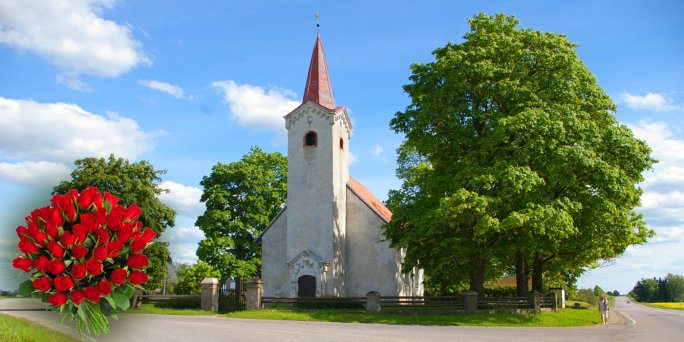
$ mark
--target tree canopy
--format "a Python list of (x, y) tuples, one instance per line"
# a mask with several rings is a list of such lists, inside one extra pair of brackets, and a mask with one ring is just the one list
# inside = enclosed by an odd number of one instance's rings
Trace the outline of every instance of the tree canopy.
[(192, 295), (201, 293), (201, 281), (206, 278), (220, 278), (221, 274), (210, 265), (200, 260), (193, 265), (185, 263), (183, 264), (175, 265), (175, 270), (178, 280), (173, 289), (175, 295)]
[(203, 177), (201, 184), (205, 190), (200, 200), (206, 204), (206, 211), (197, 219), (196, 224), (204, 233), (206, 238), (200, 242), (197, 252), (199, 258), (220, 271), (222, 279), (233, 277), (244, 278), (258, 276), (261, 264), (261, 248), (256, 240), (279, 211), (286, 198), (287, 180), (287, 158), (280, 153), (266, 153), (257, 147), (252, 147), (249, 152), (239, 161), (228, 164), (219, 163), (213, 166), (210, 175)]
[(158, 187), (165, 170), (155, 170), (153, 166), (146, 161), (133, 162), (110, 155), (109, 158), (89, 158), (79, 159), (74, 162), (76, 169), (72, 171), (70, 180), (63, 181), (53, 188), (53, 194), (66, 193), (71, 189), (83, 190), (90, 186), (94, 186), (103, 192), (108, 192), (120, 199), (119, 203), (126, 206), (136, 203), (142, 211), (142, 215), (137, 219), (144, 225), (157, 233), (155, 240), (143, 253), (149, 257), (150, 264), (147, 270), (151, 280), (144, 286), (150, 291), (160, 288), (165, 280), (167, 273), (167, 265), (170, 261), (170, 254), (168, 250), (168, 244), (157, 241), (166, 228), (174, 225), (175, 211), (161, 202), (157, 197), (166, 190)]
[(541, 290), (543, 274), (557, 278), (572, 279), (601, 260), (619, 256), (629, 245), (643, 243), (651, 234), (642, 217), (633, 211), (640, 202), (642, 173), (654, 163), (647, 145), (634, 137), (631, 131), (612, 116), (616, 107), (575, 52), (576, 45), (562, 35), (517, 28), (518, 20), (513, 16), (480, 14), (469, 20), (471, 29), (460, 43), (450, 43), (434, 51), (435, 62), (412, 64), (411, 84), (403, 86), (413, 102), (404, 111), (396, 113), (390, 124), (393, 131), (406, 135), (398, 152), (398, 175), (403, 181), (401, 189), (390, 191), (388, 204), (394, 213), (392, 221), (385, 228), (385, 234), (393, 246), (406, 248), (405, 268), (423, 267), (429, 279), (444, 289), (455, 283), (468, 282), (471, 290), (482, 293), (484, 281), (516, 272), (519, 292), (526, 292), (528, 275), (533, 274), (533, 288)]

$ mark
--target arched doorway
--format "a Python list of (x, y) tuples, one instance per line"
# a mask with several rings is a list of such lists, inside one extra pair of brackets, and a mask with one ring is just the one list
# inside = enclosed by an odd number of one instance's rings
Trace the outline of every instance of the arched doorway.
[(316, 297), (316, 278), (310, 275), (303, 275), (298, 278), (298, 297)]

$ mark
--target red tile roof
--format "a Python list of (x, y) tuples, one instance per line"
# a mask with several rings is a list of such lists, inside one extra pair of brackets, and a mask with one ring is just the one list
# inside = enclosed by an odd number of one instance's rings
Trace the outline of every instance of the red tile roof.
[(383, 205), (381, 201), (376, 198), (370, 191), (354, 179), (350, 177), (347, 185), (349, 189), (353, 192), (367, 205), (379, 216), (386, 222), (390, 221), (392, 216), (392, 212), (388, 208)]
[(332, 87), (329, 75), (320, 35), (317, 36), (311, 59), (304, 92), (303, 103), (309, 101), (313, 101), (327, 108), (332, 109), (336, 109)]

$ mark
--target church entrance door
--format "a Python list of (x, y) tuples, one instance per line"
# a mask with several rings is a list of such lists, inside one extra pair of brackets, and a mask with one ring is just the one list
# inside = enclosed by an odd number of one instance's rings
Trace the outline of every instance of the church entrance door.
[(316, 278), (310, 275), (303, 275), (298, 278), (298, 297), (316, 297)]

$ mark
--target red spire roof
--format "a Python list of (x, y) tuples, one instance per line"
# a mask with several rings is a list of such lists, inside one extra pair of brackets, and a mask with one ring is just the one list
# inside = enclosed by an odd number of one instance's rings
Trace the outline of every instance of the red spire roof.
[(335, 109), (334, 98), (326, 61), (321, 40), (319, 34), (317, 36), (312, 55), (304, 93), (303, 102), (304, 103), (310, 100), (330, 109)]

